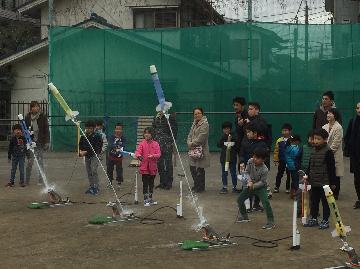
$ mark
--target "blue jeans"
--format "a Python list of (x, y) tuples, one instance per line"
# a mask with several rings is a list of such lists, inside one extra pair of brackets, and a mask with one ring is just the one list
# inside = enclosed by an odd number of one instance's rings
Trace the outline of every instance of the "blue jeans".
[(12, 166), (11, 171), (10, 182), (13, 183), (15, 182), (15, 179), (17, 167), (19, 164), (20, 179), (20, 183), (24, 183), (24, 178), (25, 156), (12, 156)]
[[(232, 183), (234, 189), (237, 185), (237, 180), (236, 165), (236, 161), (234, 162), (229, 163), (229, 168), (232, 180)], [(227, 186), (228, 181), (227, 179), (228, 175), (228, 171), (225, 171), (225, 163), (221, 163), (222, 171), (222, 180), (223, 186)]]

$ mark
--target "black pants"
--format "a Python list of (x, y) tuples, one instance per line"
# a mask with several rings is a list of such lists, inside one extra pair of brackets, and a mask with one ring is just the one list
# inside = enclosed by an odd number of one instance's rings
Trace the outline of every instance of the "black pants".
[(324, 191), (322, 187), (312, 186), (311, 191), (311, 198), (310, 196), (311, 202), (311, 207), (310, 212), (313, 219), (317, 219), (319, 211), (319, 205), (321, 199), (323, 210), (323, 220), (328, 220), (330, 215), (330, 209), (328, 204), (326, 198)]
[(286, 181), (286, 190), (289, 190), (290, 188), (290, 173), (286, 167), (286, 163), (281, 161), (280, 161), (278, 165), (278, 170), (276, 178), (276, 184), (275, 184), (277, 188), (280, 188), (281, 182), (281, 180), (284, 174), (285, 171), (286, 173), (287, 178)]
[(143, 174), (142, 177), (143, 187), (143, 191), (144, 199), (151, 198), (152, 198), (153, 191), (154, 187), (154, 183), (155, 175)]
[(360, 202), (360, 167), (357, 167), (354, 172), (354, 184), (358, 199)]
[(333, 193), (336, 200), (338, 199), (340, 190), (340, 177), (337, 177), (336, 175), (334, 184), (336, 187), (334, 191), (333, 189)]
[(107, 174), (111, 182), (113, 181), (113, 177), (114, 165), (116, 169), (116, 179), (119, 183), (123, 182), (123, 172), (122, 161), (116, 161), (108, 159), (107, 164)]
[(196, 192), (200, 192), (205, 190), (205, 170), (206, 169), (193, 166), (190, 166), (190, 171), (192, 175), (194, 183), (194, 189)]
[(172, 155), (173, 151), (172, 150), (172, 144), (168, 145), (170, 146), (165, 146), (163, 150), (161, 152), (161, 156), (157, 162), (158, 167), (158, 171), (160, 178), (160, 184), (164, 187), (172, 187), (173, 179), (173, 172)]

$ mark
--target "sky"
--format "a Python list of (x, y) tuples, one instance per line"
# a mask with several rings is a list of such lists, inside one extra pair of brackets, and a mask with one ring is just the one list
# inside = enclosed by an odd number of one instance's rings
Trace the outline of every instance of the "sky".
[[(253, 20), (257, 21), (268, 22), (291, 23), (295, 23), (295, 17), (298, 11), (299, 23), (305, 23), (305, 0), (253, 0)], [(243, 21), (247, 19), (247, 0), (219, 0), (218, 8), (221, 14), (225, 14), (225, 17)], [(330, 22), (331, 14), (325, 11), (325, 0), (307, 0), (309, 8), (309, 24), (329, 24)], [(302, 3), (300, 10), (299, 8), (301, 1)]]

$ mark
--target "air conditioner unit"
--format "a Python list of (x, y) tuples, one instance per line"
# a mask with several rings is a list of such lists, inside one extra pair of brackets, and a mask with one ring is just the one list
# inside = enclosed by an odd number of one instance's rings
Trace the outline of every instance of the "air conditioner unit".
[(351, 20), (346, 18), (345, 17), (342, 21), (343, 24), (350, 24), (351, 22)]

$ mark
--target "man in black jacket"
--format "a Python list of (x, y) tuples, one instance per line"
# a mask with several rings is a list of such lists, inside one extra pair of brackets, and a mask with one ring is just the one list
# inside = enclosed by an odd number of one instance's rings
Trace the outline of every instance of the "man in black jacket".
[(360, 101), (356, 106), (356, 116), (350, 120), (345, 137), (344, 136), (345, 144), (345, 151), (350, 157), (350, 172), (354, 174), (354, 184), (358, 199), (354, 205), (354, 209), (360, 208)]
[(245, 119), (248, 118), (247, 113), (245, 109), (246, 101), (244, 97), (237, 97), (233, 98), (233, 106), (235, 113), (235, 119), (234, 124), (236, 133), (237, 141), (236, 140), (237, 145), (241, 145), (241, 143), (245, 135), (245, 132), (244, 127), (246, 124)]
[[(332, 108), (336, 108), (334, 99), (335, 97), (334, 93), (331, 91), (327, 91), (323, 93), (322, 97), (322, 101), (320, 106), (315, 112), (313, 116), (313, 129), (317, 129), (321, 128), (326, 124), (328, 123), (327, 116), (328, 111)], [(340, 116), (339, 122), (341, 125), (341, 118)]]
[[(49, 148), (49, 143), (50, 137), (49, 132), (49, 128), (47, 116), (42, 112), (41, 113), (40, 104), (36, 101), (31, 101), (30, 106), (30, 111), (25, 118), (25, 122), (29, 129), (32, 133), (32, 139), (36, 144), (36, 148), (35, 146), (34, 152), (38, 160), (38, 162), (42, 170), (44, 171), (43, 157), (43, 153)], [(28, 161), (26, 168), (26, 172), (25, 183), (28, 185), (30, 181), (31, 174), (34, 161), (34, 155), (31, 151), (30, 153)], [(38, 180), (39, 178), (38, 184), (43, 184), (41, 175), (39, 171), (38, 176)]]
[[(160, 184), (155, 188), (159, 188), (168, 190), (172, 188), (173, 178), (173, 166), (172, 159), (174, 142), (172, 136), (171, 130), (176, 140), (177, 130), (177, 125), (175, 115), (174, 113), (170, 114), (167, 120), (166, 117), (162, 111), (159, 111), (153, 120), (154, 136), (154, 140), (159, 143), (161, 152), (161, 156), (157, 162), (159, 175), (160, 179)], [(170, 130), (168, 122), (169, 121), (171, 128)]]

